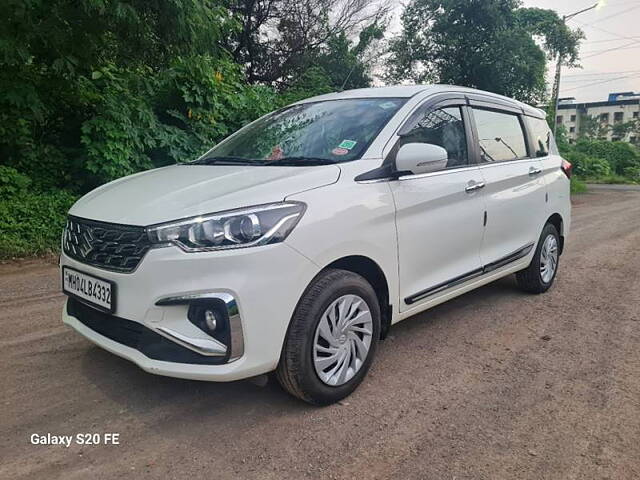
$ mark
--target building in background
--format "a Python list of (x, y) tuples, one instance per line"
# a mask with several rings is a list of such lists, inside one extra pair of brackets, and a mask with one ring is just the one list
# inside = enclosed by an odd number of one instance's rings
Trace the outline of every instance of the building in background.
[(640, 125), (640, 93), (628, 92), (609, 93), (608, 101), (583, 103), (577, 103), (574, 97), (563, 98), (559, 99), (556, 121), (558, 126), (564, 126), (569, 140), (572, 144), (577, 139), (580, 133), (589, 127), (593, 128), (597, 125), (601, 130), (602, 136), (610, 140), (625, 141), (640, 145), (639, 127), (635, 128), (621, 136), (611, 127), (635, 120), (636, 125)]

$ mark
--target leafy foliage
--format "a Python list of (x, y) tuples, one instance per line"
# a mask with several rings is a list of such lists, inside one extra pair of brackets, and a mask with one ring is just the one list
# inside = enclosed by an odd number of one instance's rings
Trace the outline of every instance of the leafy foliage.
[(572, 151), (565, 155), (567, 160), (572, 163), (574, 173), (583, 178), (593, 178), (609, 176), (613, 173), (611, 166), (605, 159), (591, 157), (582, 152)]
[(623, 139), (630, 133), (636, 132), (640, 133), (640, 119), (635, 119), (624, 122), (614, 123), (611, 127), (612, 138), (619, 139)]
[(579, 124), (578, 137), (585, 139), (606, 139), (609, 129), (609, 125), (600, 121), (599, 117), (585, 114), (581, 114)]
[(86, 150), (86, 169), (101, 181), (113, 179), (145, 169), (193, 159), (241, 126), (272, 109), (276, 100), (274, 92), (268, 88), (243, 84), (239, 67), (228, 60), (216, 60), (204, 54), (185, 58), (177, 57), (168, 68), (155, 75), (147, 69), (123, 70), (111, 66), (101, 70), (99, 79), (86, 83), (86, 93), (96, 99), (93, 116), (81, 125), (81, 142)]
[[(133, 172), (193, 159), (248, 122), (291, 101), (345, 87), (367, 86), (371, 81), (363, 55), (382, 35), (384, 10), (370, 10), (365, 0), (303, 0), (305, 8), (290, 0), (227, 1), (197, 0), (78, 0), (7, 0), (0, 24), (0, 178), (3, 242), (0, 251), (11, 255), (31, 249), (32, 253), (57, 246), (62, 217), (74, 197), (100, 184)], [(327, 8), (340, 3), (343, 15), (330, 20)], [(350, 36), (355, 28), (361, 33), (355, 44)], [(269, 12), (265, 21), (261, 20), (262, 6)], [(264, 72), (272, 76), (258, 85)]]
[(574, 177), (571, 178), (570, 185), (570, 193), (573, 194), (578, 194), (583, 193), (587, 191), (587, 187), (585, 183), (581, 180), (574, 176)]
[[(529, 102), (535, 102), (543, 99), (545, 88), (546, 57), (561, 51), (574, 61), (577, 57), (577, 44), (582, 35), (579, 31), (571, 32), (554, 11), (520, 8), (519, 0), (411, 0), (401, 16), (403, 30), (400, 35), (392, 40), (390, 47), (391, 55), (388, 65), (388, 78), (394, 81), (409, 79), (418, 83), (433, 82), (469, 86), (502, 94)], [(535, 38), (541, 38), (544, 50), (536, 44)]]
[[(226, 4), (239, 21), (240, 27), (223, 42), (237, 63), (244, 66), (247, 80), (252, 84), (260, 82), (275, 86), (280, 91), (287, 89), (307, 70), (314, 67), (321, 67), (332, 80), (332, 84), (340, 87), (344, 82), (338, 78), (352, 70), (355, 58), (360, 66), (365, 67), (366, 48), (381, 38), (381, 32), (384, 28), (391, 3), (385, 0), (273, 0), (227, 0)], [(368, 86), (367, 75), (355, 73), (353, 82), (358, 86)], [(352, 49), (347, 39), (355, 36), (360, 31), (358, 45)], [(326, 54), (331, 50), (334, 62), (338, 64), (339, 69), (326, 64), (332, 60)]]
[(3, 259), (30, 254), (39, 254), (46, 253), (56, 248), (60, 241), (60, 234), (66, 219), (66, 212), (77, 198), (67, 191), (61, 190), (43, 193), (35, 193), (30, 188), (31, 182), (29, 178), (10, 167), (0, 166), (0, 259)]
[(575, 144), (575, 150), (587, 156), (604, 160), (608, 162), (613, 172), (620, 175), (624, 175), (626, 168), (640, 167), (640, 153), (636, 147), (624, 142), (592, 141), (581, 139)]
[(597, 183), (625, 183), (640, 182), (640, 150), (633, 145), (623, 142), (611, 142), (604, 140), (592, 140), (584, 138), (579, 139), (575, 144), (569, 144), (565, 138), (564, 131), (559, 128), (557, 139), (558, 146), (562, 155), (573, 164), (574, 173), (582, 179)]
[(570, 67), (574, 67), (578, 66), (579, 46), (579, 42), (584, 38), (584, 34), (579, 30), (571, 30), (555, 11), (551, 10), (536, 8), (519, 8), (514, 11), (519, 24), (535, 38), (539, 38), (543, 43), (544, 49), (549, 59), (555, 59), (559, 55), (564, 59), (563, 64)]

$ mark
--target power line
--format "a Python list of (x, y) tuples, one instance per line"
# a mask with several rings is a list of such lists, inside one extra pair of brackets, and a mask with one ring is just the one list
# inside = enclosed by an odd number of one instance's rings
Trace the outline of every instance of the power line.
[[(607, 5), (607, 10), (614, 7), (623, 5), (628, 4), (633, 4), (637, 5), (640, 3), (636, 0), (630, 0), (626, 1), (616, 1), (614, 5)], [(564, 13), (564, 15), (570, 14), (569, 13), (569, 12)]]
[(579, 26), (592, 28), (608, 34), (616, 37), (622, 39), (629, 40), (633, 40), (639, 43), (640, 43), (640, 40), (637, 40), (636, 37), (627, 36), (616, 33), (591, 24), (585, 24), (574, 19), (570, 20), (578, 24)]
[(640, 42), (636, 41), (635, 41), (628, 44), (623, 45), (619, 47), (612, 48), (600, 51), (600, 52), (589, 55), (580, 58), (583, 60), (586, 59), (606, 53), (617, 50), (627, 49), (626, 48), (640, 43)]
[(563, 89), (563, 92), (573, 91), (573, 90), (585, 88), (592, 86), (608, 83), (624, 79), (628, 79), (640, 77), (640, 74), (636, 75), (626, 76), (619, 77), (612, 79), (600, 81), (589, 84), (576, 87), (574, 87), (567, 89)]
[(640, 72), (640, 70), (633, 70), (629, 71), (621, 71), (603, 72), (585, 73), (575, 74), (565, 75), (562, 77), (567, 78), (579, 77), (588, 76), (600, 76), (605, 75), (622, 74), (626, 74)]
[(563, 81), (563, 85), (567, 86), (574, 85), (581, 85), (587, 82), (602, 81), (606, 81), (613, 80), (613, 78), (592, 78), (590, 79), (581, 79), (579, 80), (575, 79), (571, 79)]
[(612, 14), (603, 18), (600, 18), (584, 25), (585, 26), (590, 26), (594, 23), (601, 23), (604, 21), (618, 16), (637, 9), (640, 8), (640, 4), (635, 6), (631, 7), (622, 11)]
[[(602, 40), (586, 41), (580, 43), (582, 44), (605, 43), (610, 42), (619, 42), (627, 39), (627, 38), (619, 38), (617, 39), (608, 39)], [(640, 40), (640, 36), (636, 37), (628, 37), (629, 40), (630, 39), (636, 39)]]
[[(615, 50), (626, 50), (631, 49), (640, 48), (640, 44), (636, 44), (635, 43), (631, 44), (627, 44), (627, 46), (622, 46), (608, 49), (594, 50), (588, 50), (580, 53), (583, 54), (589, 54), (602, 53)], [(582, 57), (585, 58), (589, 58), (587, 57)]]

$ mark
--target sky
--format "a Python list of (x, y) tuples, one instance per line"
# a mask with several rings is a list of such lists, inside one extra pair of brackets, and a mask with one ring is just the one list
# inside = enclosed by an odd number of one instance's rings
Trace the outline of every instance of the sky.
[[(580, 63), (583, 68), (562, 69), (560, 97), (575, 97), (577, 102), (605, 101), (610, 92), (635, 91), (640, 93), (640, 0), (607, 0), (602, 8), (581, 14), (567, 22), (571, 27), (582, 29), (586, 38), (582, 41), (580, 49)], [(556, 10), (561, 16), (581, 10), (594, 4), (599, 0), (523, 0), (523, 6)], [(400, 5), (406, 1), (398, 0), (395, 16), (390, 26), (391, 32), (400, 30), (399, 15), (402, 9)], [(553, 77), (555, 70), (555, 61), (548, 64), (548, 82), (550, 91), (553, 82)]]
[[(560, 97), (576, 97), (576, 101), (599, 101), (606, 100), (609, 92), (633, 91), (640, 93), (640, 0), (608, 0), (602, 8), (581, 14), (567, 22), (571, 27), (582, 29), (586, 37), (581, 44), (580, 53), (582, 69), (562, 69)], [(524, 0), (524, 6), (554, 9), (561, 15), (570, 14), (593, 5), (598, 0), (575, 0), (571, 1), (547, 0)], [(556, 65), (552, 64), (548, 68), (549, 84), (552, 84)]]

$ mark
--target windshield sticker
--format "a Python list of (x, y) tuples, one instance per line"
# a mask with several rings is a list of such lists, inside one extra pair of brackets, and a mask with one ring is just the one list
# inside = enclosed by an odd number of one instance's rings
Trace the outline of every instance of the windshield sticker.
[(272, 149), (270, 154), (266, 158), (266, 160), (280, 160), (285, 157), (284, 156), (284, 151), (280, 145), (275, 145)]
[(349, 150), (353, 149), (357, 143), (356, 141), (344, 139), (338, 146), (338, 148), (341, 148)]
[(387, 109), (394, 108), (396, 107), (396, 103), (391, 101), (387, 102), (386, 102), (379, 105), (379, 107), (385, 110)]
[(334, 155), (339, 156), (346, 155), (350, 152), (346, 148), (342, 148), (338, 147), (339, 148), (335, 148), (330, 152)]

